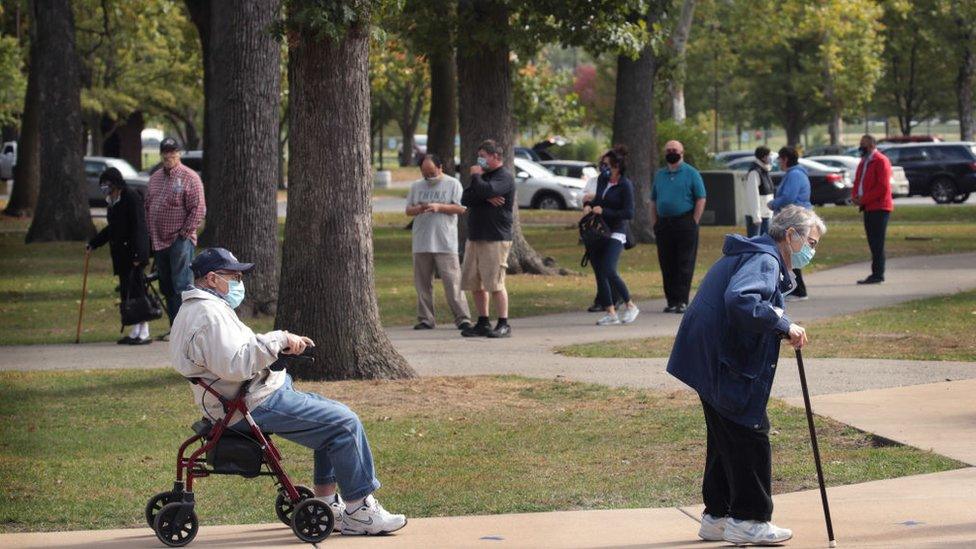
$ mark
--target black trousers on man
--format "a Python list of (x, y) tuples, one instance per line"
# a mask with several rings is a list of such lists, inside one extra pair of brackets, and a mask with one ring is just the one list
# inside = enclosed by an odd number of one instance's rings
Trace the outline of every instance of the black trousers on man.
[(771, 453), (768, 418), (764, 418), (763, 423), (754, 429), (735, 423), (723, 416), (709, 404), (702, 400), (707, 429), (707, 451), (702, 490), (705, 512), (714, 517), (730, 516), (738, 520), (770, 521), (773, 508), (771, 496)]
[(689, 303), (689, 297), (696, 261), (699, 236), (699, 227), (693, 216), (693, 210), (683, 215), (659, 218), (654, 228), (657, 244), (659, 262), (662, 274), (664, 291), (669, 307)]
[(885, 266), (885, 256), (884, 249), (886, 234), (886, 230), (890, 214), (890, 212), (878, 210), (880, 211), (865, 211), (863, 214), (863, 220), (865, 231), (872, 257), (872, 271), (871, 278), (884, 280)]

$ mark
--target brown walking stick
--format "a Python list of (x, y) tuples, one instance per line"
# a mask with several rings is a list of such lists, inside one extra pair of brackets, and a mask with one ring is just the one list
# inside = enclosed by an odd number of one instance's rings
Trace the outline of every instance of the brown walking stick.
[(75, 344), (80, 343), (80, 335), (83, 312), (87, 291), (87, 280), (89, 268), (89, 262), (91, 253), (91, 249), (86, 249), (85, 254), (84, 270), (82, 295), (80, 303), (79, 313), (76, 334)]

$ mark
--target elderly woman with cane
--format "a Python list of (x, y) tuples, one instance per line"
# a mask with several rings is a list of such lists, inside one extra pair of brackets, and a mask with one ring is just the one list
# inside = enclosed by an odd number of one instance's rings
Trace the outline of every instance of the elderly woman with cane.
[[(119, 278), (123, 304), (133, 288), (143, 288), (143, 270), (148, 262), (150, 246), (143, 199), (139, 192), (128, 187), (120, 171), (115, 168), (108, 168), (100, 175), (99, 184), (108, 204), (107, 217), (108, 224), (86, 245), (86, 250), (90, 251), (108, 243), (110, 248), (114, 272)], [(118, 340), (118, 344), (139, 345), (151, 343), (148, 322), (143, 321), (132, 325), (129, 335)]]
[(786, 206), (771, 219), (768, 234), (751, 238), (736, 235), (727, 235), (722, 256), (709, 270), (681, 323), (666, 371), (697, 391), (702, 402), (707, 430), (707, 445), (702, 493), (705, 507), (698, 536), (704, 540), (760, 544), (782, 543), (792, 537), (792, 531), (772, 525), (771, 472), (771, 452), (766, 408), (779, 354), (780, 340), (787, 338), (796, 350), (808, 342), (805, 329), (791, 321), (784, 309), (784, 297), (797, 287), (793, 271), (808, 264), (827, 227), (813, 211), (799, 206)]

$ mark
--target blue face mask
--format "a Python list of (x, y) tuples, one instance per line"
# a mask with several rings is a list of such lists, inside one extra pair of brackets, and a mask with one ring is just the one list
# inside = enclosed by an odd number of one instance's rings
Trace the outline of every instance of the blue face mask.
[(229, 305), (232, 309), (236, 309), (243, 302), (245, 295), (245, 288), (242, 281), (232, 280), (228, 281), (228, 292), (222, 297)]
[(810, 246), (808, 242), (804, 242), (803, 247), (797, 252), (791, 252), (791, 261), (793, 269), (802, 269), (810, 263), (815, 255), (815, 250)]
[(477, 161), (477, 165), (483, 169), (483, 170), (488, 169), (488, 162), (486, 158), (478, 156)]

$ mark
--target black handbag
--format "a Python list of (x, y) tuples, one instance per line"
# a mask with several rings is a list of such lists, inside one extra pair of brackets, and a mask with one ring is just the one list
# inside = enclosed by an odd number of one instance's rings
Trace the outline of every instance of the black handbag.
[(160, 319), (163, 313), (161, 301), (155, 290), (149, 283), (140, 269), (133, 269), (128, 276), (126, 297), (120, 304), (121, 321), (123, 326)]
[(589, 251), (601, 249), (611, 237), (612, 233), (608, 225), (601, 215), (590, 212), (582, 217), (578, 224), (580, 238), (586, 250), (581, 261), (581, 266), (585, 267), (589, 260)]

